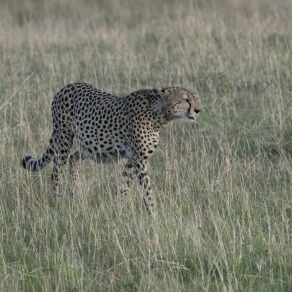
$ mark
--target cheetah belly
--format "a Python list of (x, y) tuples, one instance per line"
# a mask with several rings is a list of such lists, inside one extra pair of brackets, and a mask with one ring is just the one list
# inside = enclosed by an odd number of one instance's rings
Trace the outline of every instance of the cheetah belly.
[(110, 146), (106, 145), (106, 148), (103, 143), (102, 145), (101, 143), (96, 143), (92, 145), (86, 145), (83, 143), (80, 144), (80, 149), (83, 159), (91, 160), (95, 161), (99, 163), (104, 163), (108, 164), (118, 162), (120, 159), (133, 157), (132, 156), (132, 151), (130, 147), (125, 145), (125, 143), (119, 143), (115, 145), (109, 144)]

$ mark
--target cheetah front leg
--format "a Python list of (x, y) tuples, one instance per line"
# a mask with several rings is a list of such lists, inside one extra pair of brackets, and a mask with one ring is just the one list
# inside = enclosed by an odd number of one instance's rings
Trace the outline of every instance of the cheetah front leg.
[(142, 189), (142, 194), (144, 203), (148, 211), (153, 215), (154, 215), (155, 211), (155, 203), (150, 182), (150, 178), (147, 171), (147, 162), (146, 160), (142, 160), (140, 161), (135, 161), (134, 165), (135, 171), (136, 174), (140, 185)]
[(128, 190), (131, 186), (133, 181), (134, 175), (134, 165), (132, 161), (128, 161), (122, 174), (123, 178), (122, 186), (119, 192), (119, 196), (122, 197), (126, 194)]
[(116, 205), (122, 205), (122, 204), (127, 193), (133, 182), (134, 178), (134, 165), (132, 160), (130, 159), (129, 159), (125, 166), (124, 170), (122, 174), (122, 180), (121, 185), (118, 189), (117, 196), (113, 203)]

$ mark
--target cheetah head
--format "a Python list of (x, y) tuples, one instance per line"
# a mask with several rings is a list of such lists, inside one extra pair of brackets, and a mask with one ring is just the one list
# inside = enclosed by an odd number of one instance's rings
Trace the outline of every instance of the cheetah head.
[(199, 101), (199, 97), (197, 93), (184, 88), (175, 86), (176, 87), (171, 87), (163, 88), (159, 89), (159, 94), (161, 97), (161, 103), (162, 109), (166, 116), (168, 120), (172, 120), (180, 118), (184, 120), (190, 121), (192, 122), (196, 120), (200, 111), (201, 111)]

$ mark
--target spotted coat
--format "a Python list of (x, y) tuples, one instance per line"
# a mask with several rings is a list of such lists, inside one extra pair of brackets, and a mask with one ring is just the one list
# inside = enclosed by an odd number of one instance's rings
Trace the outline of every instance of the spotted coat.
[[(171, 121), (179, 118), (190, 121), (195, 121), (200, 111), (198, 94), (181, 87), (169, 87), (157, 89), (142, 89), (121, 97), (101, 91), (86, 83), (73, 83), (65, 86), (55, 95), (52, 104), (53, 131), (47, 148), (39, 160), (35, 160), (29, 155), (25, 155), (22, 159), (22, 166), (32, 171), (40, 170), (53, 160), (52, 182), (55, 195), (60, 195), (59, 188), (59, 180), (64, 166), (68, 161), (73, 184), (76, 184), (77, 178), (76, 164), (82, 160), (89, 159), (101, 163), (111, 163), (123, 158), (127, 159), (123, 175), (123, 183), (119, 193), (121, 198), (130, 186), (133, 179), (136, 175), (142, 188), (144, 204), (152, 212), (154, 208), (154, 201), (147, 169), (147, 163), (157, 147), (159, 138), (159, 132), (162, 126)], [(75, 137), (78, 145), (78, 150), (70, 156), (70, 151)]]

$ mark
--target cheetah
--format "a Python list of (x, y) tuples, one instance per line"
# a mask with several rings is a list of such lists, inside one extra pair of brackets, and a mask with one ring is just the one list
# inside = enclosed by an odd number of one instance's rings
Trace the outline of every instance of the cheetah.
[[(53, 130), (47, 148), (39, 160), (34, 160), (31, 155), (24, 155), (22, 159), (23, 168), (32, 171), (39, 171), (53, 160), (52, 182), (54, 195), (59, 196), (59, 180), (65, 165), (68, 161), (72, 183), (76, 182), (77, 178), (76, 164), (82, 160), (93, 160), (98, 163), (107, 163), (116, 162), (123, 158), (127, 159), (122, 176), (123, 182), (118, 197), (122, 197), (131, 185), (132, 181), (136, 177), (142, 189), (144, 204), (151, 213), (156, 209), (147, 169), (148, 160), (152, 156), (158, 145), (160, 129), (167, 123), (176, 119), (182, 119), (192, 122), (196, 120), (200, 111), (199, 98), (198, 93), (177, 86), (154, 89), (144, 89), (133, 92), (125, 96), (116, 96), (97, 89), (90, 84), (78, 82), (66, 85), (55, 95), (52, 104), (52, 112)], [(70, 151), (75, 137), (79, 149), (70, 156)]]

